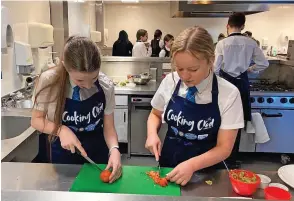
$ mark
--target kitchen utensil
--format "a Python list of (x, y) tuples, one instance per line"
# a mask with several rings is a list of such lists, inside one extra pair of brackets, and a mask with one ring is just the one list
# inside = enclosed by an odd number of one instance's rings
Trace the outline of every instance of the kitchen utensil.
[(293, 188), (294, 188), (294, 166), (293, 164), (291, 165), (287, 165), (280, 168), (279, 167), (278, 174), (278, 175), (280, 178), (282, 180), (287, 184)]
[(158, 169), (159, 175), (161, 175), (161, 169), (159, 161), (158, 162), (158, 167), (157, 165)]
[(284, 190), (289, 191), (288, 187), (285, 186), (285, 185), (278, 183), (271, 183), (267, 186), (280, 188)]
[(133, 78), (134, 83), (140, 85), (144, 85), (148, 83), (152, 78), (149, 74), (150, 73), (145, 73), (138, 75), (134, 75), (132, 76)]
[(80, 155), (91, 164), (97, 168), (98, 170), (102, 172), (103, 170), (92, 160), (87, 156), (83, 156), (80, 151), (76, 148), (75, 149), (76, 153)]
[[(107, 183), (103, 183), (100, 179), (99, 174), (90, 164), (84, 164), (81, 169), (79, 173), (75, 179), (69, 191), (82, 192), (93, 192), (108, 193), (131, 194), (152, 195), (181, 196), (180, 190), (180, 186), (172, 182), (168, 184), (168, 186), (164, 187), (154, 184), (154, 182), (145, 172), (152, 171), (156, 171), (157, 167), (131, 166), (123, 166), (122, 169), (123, 174), (121, 178), (111, 184)], [(166, 174), (168, 173), (173, 169), (161, 167), (161, 174)], [(102, 168), (107, 165), (98, 165)]]
[(284, 190), (280, 188), (274, 187), (268, 187), (264, 189), (265, 199), (268, 200), (291, 200), (291, 196), (292, 197), (290, 193), (289, 192)]
[(259, 188), (264, 189), (268, 186), (269, 186), (269, 185), (271, 181), (271, 180), (268, 176), (260, 174), (256, 174), (260, 177), (261, 181)]
[(219, 198), (232, 199), (251, 199), (253, 198), (247, 197), (221, 197)]
[(230, 175), (230, 172), (228, 167), (225, 162), (224, 160), (223, 163), (227, 170), (229, 175)]
[[(256, 192), (257, 189), (260, 184), (261, 180), (260, 180), (259, 176), (254, 173), (250, 171), (238, 169), (234, 170), (231, 170), (229, 175), (233, 190), (238, 194), (244, 196), (249, 196)], [(236, 173), (238, 176), (241, 172), (244, 172), (244, 176), (251, 178), (255, 176), (256, 178), (256, 182), (252, 183), (247, 183), (233, 177), (234, 173)]]

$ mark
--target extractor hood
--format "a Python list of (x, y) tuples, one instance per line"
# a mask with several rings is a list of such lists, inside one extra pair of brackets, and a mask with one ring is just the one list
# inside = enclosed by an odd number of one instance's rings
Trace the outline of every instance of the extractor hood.
[(267, 11), (269, 10), (269, 6), (266, 4), (262, 4), (250, 3), (246, 2), (242, 3), (242, 1), (238, 1), (238, 3), (224, 3), (216, 1), (205, 1), (205, 3), (200, 3), (204, 1), (171, 1), (170, 3), (171, 13), (170, 13), (172, 18), (178, 18), (193, 17), (197, 18), (204, 17), (227, 17), (231, 15), (232, 13), (237, 12), (242, 12), (246, 15), (258, 13), (262, 12)]

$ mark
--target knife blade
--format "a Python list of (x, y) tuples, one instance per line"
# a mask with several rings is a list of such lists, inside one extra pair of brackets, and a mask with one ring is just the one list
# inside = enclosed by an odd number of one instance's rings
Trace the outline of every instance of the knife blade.
[(80, 155), (91, 164), (95, 166), (98, 170), (102, 172), (103, 170), (92, 160), (87, 156), (83, 156), (80, 151), (76, 148), (75, 149), (76, 153)]
[(161, 175), (161, 171), (160, 162), (158, 160), (158, 166), (157, 166), (159, 174), (159, 177)]

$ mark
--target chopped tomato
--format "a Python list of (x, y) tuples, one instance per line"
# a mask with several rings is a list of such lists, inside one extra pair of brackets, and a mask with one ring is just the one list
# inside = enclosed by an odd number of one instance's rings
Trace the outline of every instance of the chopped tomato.
[(156, 183), (156, 184), (161, 186), (164, 187), (168, 185), (168, 182), (166, 178), (161, 178), (159, 174), (159, 172), (154, 171), (150, 171), (146, 173), (152, 180), (153, 178), (154, 183)]

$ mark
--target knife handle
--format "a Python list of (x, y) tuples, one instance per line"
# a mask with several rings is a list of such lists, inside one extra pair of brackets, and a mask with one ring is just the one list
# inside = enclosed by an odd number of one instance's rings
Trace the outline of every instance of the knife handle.
[(80, 150), (75, 147), (75, 152), (80, 155), (82, 155), (80, 151)]

